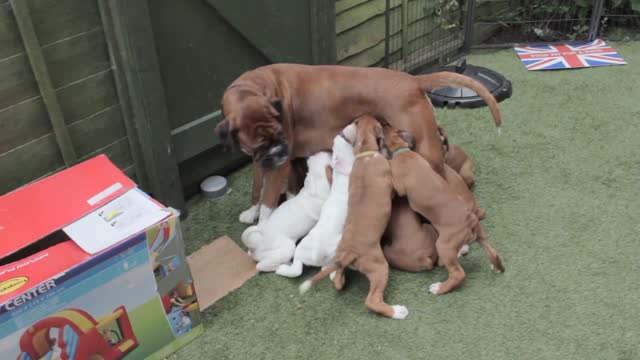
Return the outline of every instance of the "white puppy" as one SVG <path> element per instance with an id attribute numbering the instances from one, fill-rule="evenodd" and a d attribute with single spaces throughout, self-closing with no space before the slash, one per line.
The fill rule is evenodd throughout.
<path id="1" fill-rule="evenodd" d="M 262 222 L 255 226 L 250 226 L 242 233 L 241 240 L 248 247 L 250 256 L 259 263 L 256 267 L 258 271 L 267 272 L 276 270 L 279 265 L 290 261 L 294 254 L 296 241 L 307 234 L 317 223 L 323 205 L 329 195 L 330 185 L 327 176 L 327 169 L 331 162 L 331 155 L 327 152 L 319 152 L 307 158 L 308 171 L 304 181 L 304 186 L 297 195 L 286 201 L 276 208 L 266 221 Z"/>
<path id="2" fill-rule="evenodd" d="M 332 260 L 341 237 L 347 214 L 349 178 L 355 157 L 352 145 L 341 135 L 334 137 L 332 155 L 333 179 L 329 196 L 322 208 L 318 222 L 308 234 L 297 246 L 294 255 L 292 265 L 284 264 L 279 266 L 276 273 L 287 277 L 296 277 L 302 275 L 303 265 L 314 266 L 327 266 Z"/>

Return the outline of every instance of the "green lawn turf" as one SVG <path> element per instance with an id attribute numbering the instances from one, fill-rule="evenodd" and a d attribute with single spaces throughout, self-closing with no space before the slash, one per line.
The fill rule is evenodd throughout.
<path id="1" fill-rule="evenodd" d="M 385 319 L 367 312 L 363 304 L 368 285 L 362 275 L 350 273 L 346 290 L 339 294 L 325 281 L 301 297 L 296 287 L 315 270 L 307 270 L 301 279 L 286 279 L 273 274 L 260 274 L 204 312 L 205 334 L 176 354 L 173 359 L 565 359 L 640 359 L 640 290 L 638 273 L 640 269 L 640 48 L 640 43 L 613 43 L 630 65 L 574 70 L 527 72 L 512 50 L 475 53 L 467 57 L 469 64 L 487 66 L 501 73 L 513 82 L 514 96 L 501 104 L 504 121 L 502 136 L 497 135 L 488 109 L 438 111 L 438 120 L 446 129 L 452 141 L 462 146 L 477 162 L 477 200 L 488 212 L 484 225 L 490 240 L 503 257 L 508 272 L 498 275 L 491 272 L 485 255 L 477 244 L 462 262 L 468 276 L 463 286 L 448 295 L 436 296 L 427 293 L 428 284 L 445 279 L 446 273 L 440 269 L 423 275 L 392 271 L 386 296 L 389 303 L 406 305 L 411 313 L 405 321 Z M 233 192 L 217 203 L 199 198 L 190 201 L 190 215 L 185 224 L 187 248 L 190 253 L 219 236 L 228 234 L 237 241 L 244 226 L 237 221 L 238 214 L 249 205 L 251 170 L 245 169 L 229 177 Z M 211 274 L 212 281 L 224 274 Z"/>

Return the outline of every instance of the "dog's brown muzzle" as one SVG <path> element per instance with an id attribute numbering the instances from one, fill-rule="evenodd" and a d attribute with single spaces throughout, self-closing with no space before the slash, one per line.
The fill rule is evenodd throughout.
<path id="1" fill-rule="evenodd" d="M 223 120 L 216 128 L 215 132 L 220 139 L 223 145 L 228 148 L 238 144 L 242 151 L 253 158 L 254 162 L 258 163 L 263 169 L 269 170 L 278 167 L 288 160 L 289 154 L 289 147 L 285 136 L 281 133 L 276 135 L 273 140 L 257 147 L 252 149 L 240 144 L 238 133 L 239 129 L 229 129 L 229 124 L 227 120 Z"/>
<path id="2" fill-rule="evenodd" d="M 271 170 L 285 163 L 289 158 L 289 147 L 287 141 L 283 138 L 281 138 L 268 145 L 262 146 L 256 149 L 253 154 L 254 161 L 260 165 L 264 169 Z"/>

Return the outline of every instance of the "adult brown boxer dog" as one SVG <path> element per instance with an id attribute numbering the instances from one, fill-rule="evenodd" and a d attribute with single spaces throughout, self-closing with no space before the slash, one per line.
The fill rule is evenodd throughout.
<path id="1" fill-rule="evenodd" d="M 412 209 L 430 221 L 438 233 L 436 244 L 438 263 L 446 267 L 448 274 L 447 280 L 442 283 L 435 283 L 430 286 L 430 291 L 434 294 L 444 294 L 458 287 L 465 280 L 465 273 L 458 260 L 458 255 L 462 246 L 476 239 L 484 249 L 496 271 L 503 272 L 504 268 L 500 258 L 497 253 L 488 242 L 480 225 L 480 218 L 483 212 L 476 204 L 473 196 L 457 173 L 445 164 L 445 178 L 438 175 L 427 162 L 411 149 L 412 140 L 409 134 L 386 125 L 384 127 L 384 142 L 393 155 L 390 163 L 394 189 L 398 196 L 406 196 Z M 457 181 L 457 185 L 452 185 L 453 181 Z M 463 190 L 468 194 L 460 194 Z"/>
<path id="2" fill-rule="evenodd" d="M 354 121 L 357 132 L 354 139 L 352 128 L 345 128 L 344 133 L 347 139 L 354 142 L 354 152 L 356 156 L 350 176 L 349 185 L 348 210 L 344 228 L 332 263 L 301 285 L 300 291 L 305 292 L 315 283 L 335 270 L 334 285 L 339 291 L 344 285 L 344 271 L 348 266 L 364 274 L 369 281 L 370 288 L 365 303 L 369 310 L 387 317 L 397 319 L 404 319 L 408 314 L 406 307 L 399 305 L 389 306 L 384 300 L 384 291 L 388 283 L 389 266 L 384 256 L 381 246 L 381 239 L 390 218 L 393 194 L 393 188 L 389 161 L 379 152 L 384 150 L 382 126 L 377 120 L 369 116 L 363 116 Z"/>
<path id="3" fill-rule="evenodd" d="M 440 175 L 443 168 L 443 157 L 435 120 L 435 113 L 424 93 L 440 87 L 454 86 L 470 88 L 481 96 L 489 106 L 497 126 L 501 126 L 501 117 L 495 98 L 482 84 L 466 76 L 450 72 L 443 72 L 417 76 L 388 69 L 340 66 L 317 66 L 294 64 L 272 64 L 244 73 L 231 83 L 223 95 L 222 106 L 225 118 L 215 129 L 222 141 L 232 141 L 254 159 L 254 173 L 251 208 L 241 214 L 241 221 L 251 223 L 257 218 L 259 203 L 263 205 L 259 212 L 268 217 L 286 186 L 289 168 L 289 159 L 309 156 L 319 151 L 331 150 L 333 138 L 354 119 L 364 114 L 386 119 L 395 127 L 409 131 L 416 137 L 418 151 Z"/>

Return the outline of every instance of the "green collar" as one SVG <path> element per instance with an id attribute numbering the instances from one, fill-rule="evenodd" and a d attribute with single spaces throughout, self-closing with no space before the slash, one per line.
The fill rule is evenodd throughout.
<path id="1" fill-rule="evenodd" d="M 402 147 L 397 149 L 392 153 L 393 157 L 394 157 L 404 152 L 406 152 L 412 150 L 408 147 Z"/>

